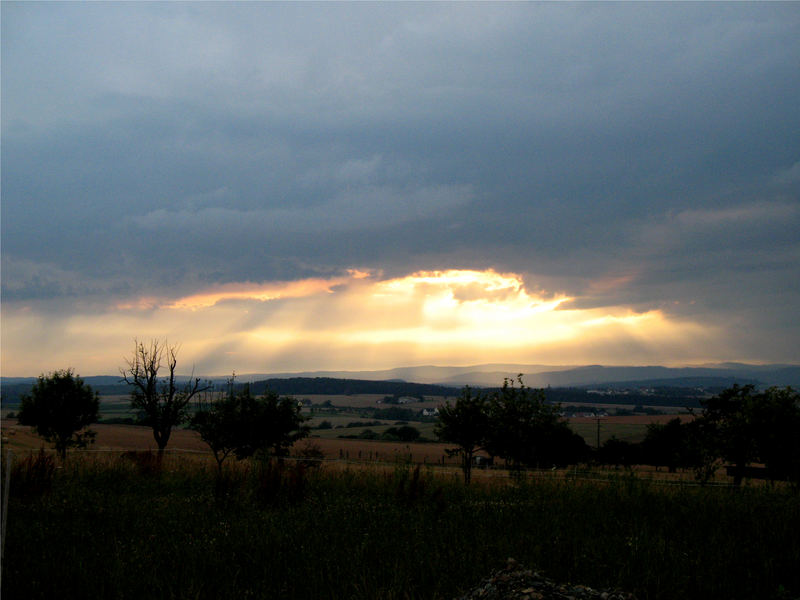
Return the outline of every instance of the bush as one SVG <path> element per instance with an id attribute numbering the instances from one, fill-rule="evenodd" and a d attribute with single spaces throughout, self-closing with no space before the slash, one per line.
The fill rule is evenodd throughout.
<path id="1" fill-rule="evenodd" d="M 356 436 L 360 439 L 370 439 L 368 440 L 376 439 L 379 437 L 377 433 L 370 429 L 366 429 Z"/>
<path id="2" fill-rule="evenodd" d="M 310 440 L 305 440 L 298 450 L 297 454 L 303 460 L 299 461 L 307 468 L 319 468 L 324 460 L 325 459 L 325 455 L 321 447 L 316 443 Z"/>
<path id="3" fill-rule="evenodd" d="M 420 436 L 420 431 L 411 426 L 406 425 L 399 427 L 391 427 L 384 432 L 381 437 L 388 440 L 394 440 L 406 442 L 411 442 L 417 440 Z"/>

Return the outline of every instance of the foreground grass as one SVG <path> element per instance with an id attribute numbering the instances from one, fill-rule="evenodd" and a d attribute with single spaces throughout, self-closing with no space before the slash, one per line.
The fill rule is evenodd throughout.
<path id="1" fill-rule="evenodd" d="M 456 480 L 400 467 L 386 472 L 342 471 L 301 472 L 293 467 L 259 466 L 231 469 L 221 482 L 206 464 L 167 462 L 159 473 L 146 463 L 137 465 L 123 459 L 96 461 L 72 457 L 63 469 L 25 467 L 13 472 L 2 580 L 3 598 L 453 598 L 512 556 L 524 564 L 541 569 L 552 578 L 600 587 L 621 587 L 643 598 L 779 598 L 800 596 L 800 497 L 789 490 L 764 488 L 743 490 L 657 487 L 625 477 L 609 483 L 551 481 L 466 489 Z"/>

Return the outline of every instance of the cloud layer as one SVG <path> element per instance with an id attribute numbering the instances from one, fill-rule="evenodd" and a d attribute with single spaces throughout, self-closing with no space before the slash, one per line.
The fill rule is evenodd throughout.
<path id="1" fill-rule="evenodd" d="M 800 362 L 800 235 L 800 70 L 800 11 L 795 4 L 520 4 L 6 3 L 2 4 L 2 345 L 4 374 L 39 372 L 37 359 L 52 364 L 66 342 L 88 357 L 78 332 L 114 331 L 114 340 L 165 334 L 194 341 L 200 312 L 209 331 L 197 362 L 217 373 L 262 347 L 238 323 L 261 324 L 237 310 L 281 310 L 303 332 L 310 322 L 322 333 L 333 327 L 332 315 L 376 312 L 356 290 L 433 272 L 511 273 L 530 297 L 570 298 L 527 326 L 552 331 L 575 324 L 568 315 L 587 310 L 603 323 L 601 336 L 589 327 L 537 362 L 685 362 L 697 358 Z M 410 340 L 431 325 L 415 324 L 402 336 L 369 317 L 347 343 L 319 333 L 318 351 L 286 343 L 263 364 L 287 369 L 331 366 L 331 352 L 348 368 L 395 361 L 472 361 L 458 337 L 436 339 L 437 354 Z M 235 296 L 193 311 L 168 304 L 225 292 L 261 290 L 268 296 L 245 299 Z M 333 286 L 320 295 L 269 297 L 270 290 L 305 289 L 311 282 Z M 624 317 L 646 320 L 663 345 L 635 334 Z M 501 339 L 515 335 L 487 313 L 472 314 Z M 467 288 L 454 292 L 458 306 L 471 306 Z M 99 355 L 112 334 L 94 340 Z M 354 268 L 371 276 L 353 280 Z"/>

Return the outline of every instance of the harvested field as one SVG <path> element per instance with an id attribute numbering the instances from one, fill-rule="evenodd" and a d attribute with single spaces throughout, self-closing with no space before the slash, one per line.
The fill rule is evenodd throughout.
<path id="1" fill-rule="evenodd" d="M 444 450 L 453 445 L 437 443 L 409 443 L 368 440 L 340 439 L 332 436 L 358 433 L 361 429 L 353 428 L 322 431 L 325 436 L 317 437 L 318 432 L 312 432 L 312 439 L 322 450 L 327 458 L 347 458 L 354 460 L 376 460 L 392 462 L 399 460 L 407 460 L 410 453 L 412 462 L 441 463 L 443 456 L 446 463 L 456 464 L 458 460 L 446 458 Z M 92 427 L 98 434 L 92 450 L 153 450 L 157 448 L 150 429 L 142 426 L 97 424 Z M 644 438 L 649 423 L 665 423 L 677 415 L 633 416 L 614 416 L 601 419 L 601 443 L 612 436 L 630 441 L 639 441 Z M 13 449 L 37 449 L 48 445 L 33 433 L 29 427 L 19 425 L 16 420 L 3 419 L 2 424 L 2 433 L 4 444 Z M 168 449 L 173 450 L 208 451 L 207 447 L 196 432 L 183 429 L 175 429 L 170 439 Z M 594 445 L 596 437 L 596 421 L 591 418 L 577 418 L 569 420 L 570 426 L 585 438 L 590 445 Z M 410 423 L 428 436 L 432 436 L 432 424 Z M 679 415 L 682 420 L 693 418 L 689 415 Z M 372 427 L 379 431 L 383 427 Z"/>
<path id="2" fill-rule="evenodd" d="M 457 479 L 461 478 L 458 457 L 447 457 L 445 450 L 453 445 L 440 443 L 410 443 L 370 440 L 327 438 L 315 436 L 299 441 L 298 450 L 310 443 L 318 446 L 327 460 L 334 461 L 325 468 L 336 470 L 359 465 L 363 468 L 384 466 L 390 468 L 397 464 L 413 463 L 439 467 Z M 96 424 L 92 427 L 97 433 L 96 443 L 89 448 L 89 454 L 108 452 L 145 451 L 157 449 L 150 428 L 141 426 Z M 566 469 L 534 471 L 527 471 L 527 478 L 548 478 L 573 477 L 593 479 L 606 477 L 610 474 L 630 473 L 646 479 L 693 482 L 694 478 L 691 470 L 672 473 L 647 465 L 639 465 L 626 469 L 618 469 L 613 467 L 597 468 L 590 472 L 572 467 Z M 668 420 L 673 416 L 656 416 L 610 417 L 601 421 L 601 441 L 613 434 L 620 439 L 642 440 L 647 425 L 655 419 Z M 195 431 L 179 429 L 173 431 L 167 450 L 179 461 L 185 461 L 189 457 L 199 460 L 211 459 L 211 452 Z M 5 419 L 2 423 L 3 447 L 22 455 L 49 445 L 17 421 Z M 500 465 L 495 469 L 473 469 L 473 479 L 486 481 L 505 480 L 510 477 L 509 472 Z M 593 445 L 596 432 L 594 420 L 581 419 L 570 424 Z M 723 483 L 730 480 L 720 469 L 712 480 Z M 228 464 L 236 464 L 232 458 Z"/>
<path id="3" fill-rule="evenodd" d="M 648 415 L 612 416 L 600 418 L 600 443 L 602 444 L 612 437 L 632 443 L 640 442 L 645 438 L 647 431 L 647 426 L 653 423 L 663 424 L 677 417 L 684 421 L 694 418 L 687 414 L 679 415 L 671 414 L 669 415 Z M 597 418 L 581 417 L 568 419 L 570 427 L 577 433 L 583 437 L 590 446 L 595 447 L 597 443 Z"/>
<path id="4" fill-rule="evenodd" d="M 386 462 L 407 461 L 427 463 L 441 462 L 448 444 L 430 443 L 421 444 L 364 440 L 330 439 L 313 437 L 309 439 L 321 448 L 327 458 L 336 459 L 341 458 L 353 460 L 378 460 Z M 151 428 L 132 425 L 110 425 L 98 424 L 91 427 L 97 432 L 97 438 L 90 450 L 142 450 L 157 450 Z M 41 438 L 32 433 L 29 427 L 21 426 L 15 421 L 4 420 L 2 424 L 2 435 L 11 449 L 22 450 L 34 450 L 48 446 Z M 194 431 L 179 429 L 173 431 L 167 449 L 172 450 L 184 450 L 208 452 L 208 447 Z M 456 463 L 455 459 L 446 459 L 446 462 Z"/>
<path id="5" fill-rule="evenodd" d="M 131 425 L 113 425 L 95 424 L 91 428 L 98 433 L 95 443 L 89 448 L 93 450 L 157 450 L 151 428 Z M 9 447 L 13 449 L 36 449 L 49 446 L 44 440 L 33 433 L 29 427 L 18 425 L 16 421 L 3 420 L 2 431 L 3 438 L 8 440 Z M 168 449 L 197 450 L 205 451 L 209 449 L 196 432 L 187 430 L 174 430 L 168 445 Z"/>

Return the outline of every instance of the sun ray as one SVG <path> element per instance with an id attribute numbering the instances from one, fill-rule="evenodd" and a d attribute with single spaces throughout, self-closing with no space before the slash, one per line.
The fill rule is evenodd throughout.
<path id="1" fill-rule="evenodd" d="M 93 365 L 88 371 L 114 371 L 115 363 L 100 368 L 100 362 L 125 355 L 132 335 L 163 337 L 181 341 L 185 355 L 206 373 L 337 368 L 386 368 L 399 365 L 440 363 L 473 364 L 502 361 L 570 364 L 652 360 L 680 354 L 688 362 L 706 360 L 710 354 L 725 348 L 725 334 L 709 325 L 679 320 L 660 309 L 636 311 L 627 306 L 579 308 L 581 297 L 558 292 L 533 291 L 521 275 L 490 270 L 422 270 L 402 277 L 382 278 L 380 272 L 354 268 L 340 276 L 292 281 L 243 282 L 212 286 L 178 298 L 132 298 L 118 302 L 108 310 L 71 315 L 55 324 L 39 318 L 27 307 L 20 307 L 15 319 L 28 325 L 22 329 L 6 328 L 8 339 L 42 333 L 40 346 L 54 357 L 53 369 L 61 363 L 81 366 L 83 360 Z M 38 357 L 17 355 L 14 360 L 35 361 Z"/>

